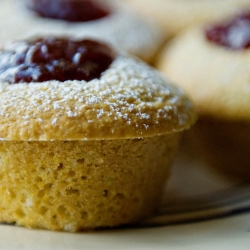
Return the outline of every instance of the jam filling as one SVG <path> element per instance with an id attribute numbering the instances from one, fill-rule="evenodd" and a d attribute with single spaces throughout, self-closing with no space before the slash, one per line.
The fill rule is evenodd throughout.
<path id="1" fill-rule="evenodd" d="M 89 81 L 93 79 L 100 78 L 101 74 L 110 66 L 115 57 L 114 51 L 106 45 L 96 41 L 84 39 L 86 40 L 75 41 L 65 38 L 57 38 L 50 37 L 46 38 L 40 38 L 29 41 L 20 41 L 9 43 L 0 51 L 0 81 L 11 83 L 19 83 L 42 82 L 52 80 L 64 81 L 69 80 L 82 80 Z"/>
<path id="2" fill-rule="evenodd" d="M 42 17 L 48 18 L 59 19 L 72 22 L 84 22 L 99 19 L 104 17 L 110 14 L 108 8 L 95 0 L 28 0 L 27 4 L 28 8 L 32 10 Z"/>
<path id="3" fill-rule="evenodd" d="M 240 50 L 245 49 L 250 47 L 250 13 L 243 13 L 231 19 L 226 22 L 216 25 L 207 27 L 205 31 L 206 37 L 210 42 L 235 50 Z"/>

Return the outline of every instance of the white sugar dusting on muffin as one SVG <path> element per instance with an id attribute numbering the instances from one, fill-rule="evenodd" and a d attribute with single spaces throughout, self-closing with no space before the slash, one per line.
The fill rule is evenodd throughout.
<path id="1" fill-rule="evenodd" d="M 23 128 L 26 140 L 60 139 L 49 133 L 40 121 L 49 122 L 60 127 L 62 120 L 67 119 L 68 126 L 75 124 L 74 126 L 79 127 L 77 119 L 82 122 L 91 123 L 92 119 L 99 123 L 108 126 L 110 132 L 94 134 L 90 131 L 102 130 L 102 126 L 96 128 L 88 129 L 89 133 L 79 132 L 76 138 L 73 134 L 67 136 L 68 140 L 73 135 L 72 139 L 97 138 L 104 139 L 107 135 L 112 137 L 111 128 L 114 130 L 122 126 L 124 130 L 131 128 L 129 134 L 137 136 L 136 127 L 141 127 L 140 134 L 144 134 L 150 136 L 147 131 L 149 127 L 161 127 L 159 134 L 164 133 L 167 127 L 171 132 L 173 120 L 177 130 L 181 128 L 190 117 L 186 112 L 192 105 L 186 100 L 183 92 L 178 88 L 166 83 L 164 79 L 151 68 L 143 63 L 125 56 L 118 56 L 110 67 L 100 78 L 88 82 L 84 81 L 66 81 L 63 83 L 56 81 L 51 81 L 40 83 L 18 84 L 10 85 L 3 82 L 0 87 L 0 93 L 1 97 L 0 101 L 1 109 L 0 117 L 3 124 L 9 122 L 17 124 L 21 124 L 28 119 L 30 122 L 35 123 L 41 127 L 41 133 L 38 137 L 33 134 L 28 135 L 28 129 Z M 5 133 L 6 139 L 23 138 L 21 134 L 17 135 L 13 138 L 9 137 L 8 133 L 0 130 L 0 134 Z M 187 109 L 181 103 L 185 100 Z M 114 126 L 116 120 L 118 127 Z"/>

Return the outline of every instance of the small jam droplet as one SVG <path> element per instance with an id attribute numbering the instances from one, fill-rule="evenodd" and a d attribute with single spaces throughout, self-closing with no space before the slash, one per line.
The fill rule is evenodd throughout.
<path id="1" fill-rule="evenodd" d="M 48 18 L 59 19 L 72 22 L 82 22 L 94 20 L 102 18 L 110 14 L 107 7 L 100 3 L 95 0 L 28 0 L 27 5 L 28 7 L 39 15 L 43 17 Z"/>
<path id="2" fill-rule="evenodd" d="M 206 28 L 205 33 L 208 40 L 213 43 L 232 49 L 236 50 L 240 50 L 245 49 L 250 47 L 250 13 L 244 13 L 242 14 L 234 17 L 226 22 L 219 24 L 210 26 Z"/>
<path id="3" fill-rule="evenodd" d="M 96 41 L 90 40 L 73 41 L 67 38 L 57 38 L 50 37 L 46 38 L 41 38 L 29 41 L 18 41 L 6 44 L 6 45 L 0 52 L 0 82 L 18 83 L 23 82 L 27 83 L 32 82 L 42 82 L 50 80 L 66 81 L 67 80 L 82 80 L 89 81 L 96 78 L 99 78 L 104 71 L 110 66 L 115 57 L 114 51 L 106 45 Z"/>

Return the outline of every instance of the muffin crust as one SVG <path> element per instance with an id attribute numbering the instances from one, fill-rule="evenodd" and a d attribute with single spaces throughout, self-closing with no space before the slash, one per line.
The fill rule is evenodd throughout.
<path id="1" fill-rule="evenodd" d="M 0 84 L 0 139 L 5 140 L 32 140 L 82 140 L 119 139 L 145 137 L 153 136 L 182 130 L 188 128 L 196 119 L 192 104 L 181 90 L 168 83 L 151 68 L 143 63 L 125 56 L 118 56 L 108 70 L 104 72 L 100 79 L 95 79 L 91 81 L 67 81 L 63 83 L 55 81 L 28 84 L 22 83 L 13 85 L 6 83 Z"/>

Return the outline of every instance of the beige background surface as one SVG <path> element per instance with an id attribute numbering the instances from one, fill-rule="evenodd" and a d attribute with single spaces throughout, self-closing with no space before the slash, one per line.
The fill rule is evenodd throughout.
<path id="1" fill-rule="evenodd" d="M 117 249 L 121 250 L 126 249 L 136 249 L 134 250 L 149 249 L 194 250 L 222 249 L 233 250 L 248 250 L 250 242 L 250 213 L 239 215 L 221 219 L 208 221 L 201 223 L 194 223 L 183 225 L 141 229 L 130 229 L 84 233 L 80 234 L 58 233 L 54 233 L 47 231 L 38 231 L 10 226 L 0 226 L 0 248 L 7 250 L 60 250 L 94 249 L 93 250 Z"/>

